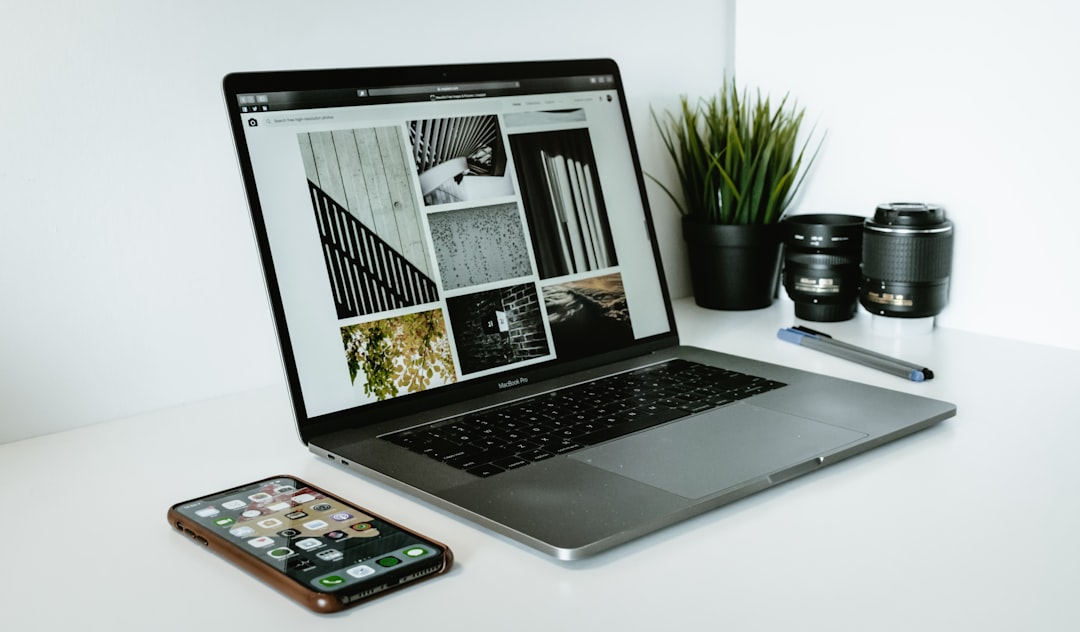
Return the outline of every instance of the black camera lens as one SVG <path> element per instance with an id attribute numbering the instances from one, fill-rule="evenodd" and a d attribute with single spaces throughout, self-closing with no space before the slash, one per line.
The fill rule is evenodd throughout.
<path id="1" fill-rule="evenodd" d="M 934 317 L 944 309 L 948 298 L 953 246 L 953 225 L 941 207 L 918 203 L 893 203 L 878 206 L 872 219 L 868 219 L 864 226 L 861 303 L 866 310 L 876 315 L 906 318 Z"/>
<path id="2" fill-rule="evenodd" d="M 795 304 L 795 315 L 805 320 L 828 322 L 847 320 L 854 316 L 859 292 L 861 251 L 864 217 L 840 214 L 808 214 L 787 217 L 784 221 L 785 259 L 784 274 L 784 287 Z"/>

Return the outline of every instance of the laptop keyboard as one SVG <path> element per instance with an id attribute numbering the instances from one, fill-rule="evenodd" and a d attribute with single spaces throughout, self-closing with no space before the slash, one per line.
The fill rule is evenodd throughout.
<path id="1" fill-rule="evenodd" d="M 386 440 L 480 477 L 486 477 L 580 449 L 781 387 L 784 383 L 679 359 L 596 380 L 384 436 Z"/>

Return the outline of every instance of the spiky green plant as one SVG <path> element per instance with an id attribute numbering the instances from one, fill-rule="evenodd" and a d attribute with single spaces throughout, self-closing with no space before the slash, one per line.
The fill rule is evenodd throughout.
<path id="1" fill-rule="evenodd" d="M 684 95 L 677 113 L 668 112 L 663 120 L 652 114 L 663 141 L 674 161 L 682 193 L 681 199 L 660 181 L 650 175 L 672 199 L 681 213 L 711 224 L 765 224 L 779 222 L 802 182 L 807 170 L 800 171 L 810 138 L 798 145 L 798 134 L 805 113 L 785 96 L 774 110 L 768 97 L 763 99 L 759 89 L 753 100 L 744 88 L 741 93 L 732 79 L 726 80 L 719 94 L 699 100 L 695 108 Z M 820 142 L 805 165 L 808 171 L 820 147 Z"/>

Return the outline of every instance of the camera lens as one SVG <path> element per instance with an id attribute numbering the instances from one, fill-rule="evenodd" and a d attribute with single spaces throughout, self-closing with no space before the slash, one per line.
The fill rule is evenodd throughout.
<path id="1" fill-rule="evenodd" d="M 785 258 L 784 287 L 795 304 L 795 315 L 805 320 L 825 322 L 848 320 L 854 316 L 859 292 L 860 264 L 864 217 L 840 214 L 808 214 L 787 217 L 784 221 Z"/>
<path id="2" fill-rule="evenodd" d="M 866 310 L 876 315 L 906 318 L 920 318 L 936 316 L 947 304 L 953 248 L 953 227 L 941 207 L 918 203 L 893 203 L 878 206 L 872 219 L 866 221 L 864 227 L 861 303 Z"/>

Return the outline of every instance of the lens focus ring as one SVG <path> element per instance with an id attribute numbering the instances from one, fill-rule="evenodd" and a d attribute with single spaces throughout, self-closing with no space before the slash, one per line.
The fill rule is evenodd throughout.
<path id="1" fill-rule="evenodd" d="M 877 233 L 870 229 L 864 236 L 864 244 L 863 269 L 864 275 L 873 279 L 914 282 L 932 281 L 950 276 L 952 261 L 952 230 L 944 233 L 911 234 L 899 239 L 886 233 Z"/>

